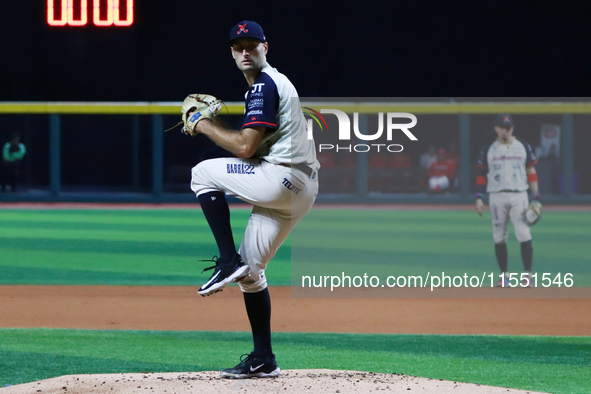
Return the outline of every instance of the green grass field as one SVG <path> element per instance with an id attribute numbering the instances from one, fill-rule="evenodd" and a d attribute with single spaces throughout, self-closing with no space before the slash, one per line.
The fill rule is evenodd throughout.
<path id="1" fill-rule="evenodd" d="M 381 278 L 381 284 L 388 275 L 419 275 L 426 277 L 427 273 L 453 276 L 474 275 L 480 278 L 484 273 L 498 275 L 498 266 L 495 259 L 490 216 L 480 217 L 473 211 L 406 211 L 320 210 L 311 212 L 292 232 L 292 259 L 293 279 L 306 275 L 340 275 L 342 271 L 349 275 L 374 275 Z M 591 286 L 591 212 L 547 212 L 538 226 L 532 227 L 534 251 L 534 270 L 540 274 L 538 286 L 541 286 L 541 273 L 551 273 L 553 279 L 558 274 L 572 273 L 575 286 Z M 523 271 L 520 248 L 509 224 L 509 271 L 519 274 Z"/>
<path id="2" fill-rule="evenodd" d="M 216 252 L 215 244 L 200 210 L 10 210 L 0 211 L 0 284 L 198 285 L 209 276 L 200 272 L 208 264 L 197 260 L 211 258 Z M 273 337 L 281 368 L 324 368 L 396 373 L 557 393 L 591 393 L 591 337 L 539 337 L 276 333 Z M 289 285 L 291 276 L 292 247 L 296 264 L 301 259 L 354 270 L 363 260 L 365 272 L 388 269 L 400 274 L 442 271 L 452 274 L 496 271 L 489 217 L 480 218 L 472 211 L 402 211 L 314 210 L 300 224 L 269 266 L 267 274 L 271 285 Z M 232 332 L 176 332 L 33 329 L 0 329 L 0 385 L 23 383 L 65 374 L 158 371 L 196 371 L 221 369 L 237 361 L 237 348 L 247 354 L 251 350 L 250 333 Z M 535 255 L 534 269 L 540 272 L 573 272 L 576 286 L 591 286 L 591 255 L 589 251 L 591 212 L 546 212 L 540 224 L 533 228 Z M 241 239 L 250 211 L 233 209 L 232 214 L 237 242 Z M 512 234 L 509 242 L 510 270 L 521 272 L 519 245 Z"/>
<path id="3" fill-rule="evenodd" d="M 218 250 L 200 210 L 7 210 L 0 213 L 0 284 L 98 284 L 121 285 L 199 285 L 210 273 L 201 274 L 201 270 L 210 264 L 198 260 L 211 258 Z M 271 285 L 289 285 L 291 278 L 291 245 L 297 266 L 293 269 L 305 270 L 308 265 L 330 269 L 336 265 L 338 270 L 377 272 L 424 275 L 429 271 L 456 275 L 464 273 L 480 275 L 484 272 L 497 272 L 489 217 L 481 218 L 469 211 L 412 211 L 312 210 L 297 227 L 268 267 L 268 280 Z M 535 250 L 534 271 L 573 274 L 575 286 L 591 286 L 591 212 L 546 212 L 541 223 L 532 229 Z M 241 240 L 250 211 L 241 209 L 231 211 L 237 244 Z M 522 270 L 519 245 L 511 233 L 509 241 L 509 269 L 515 272 Z"/>
<path id="4" fill-rule="evenodd" d="M 283 369 L 317 368 L 396 373 L 432 378 L 559 393 L 588 393 L 591 388 L 589 377 L 591 369 L 591 338 L 544 337 L 356 334 L 275 333 L 273 339 L 278 361 Z M 216 370 L 232 366 L 240 352 L 248 353 L 251 349 L 251 334 L 236 332 L 107 331 L 50 329 L 0 329 L 0 385 L 22 383 L 67 374 L 138 372 L 174 372 Z"/>

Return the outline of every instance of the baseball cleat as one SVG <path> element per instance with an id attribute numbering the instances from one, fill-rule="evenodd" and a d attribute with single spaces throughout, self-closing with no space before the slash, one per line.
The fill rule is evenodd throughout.
<path id="1" fill-rule="evenodd" d="M 506 278 L 500 279 L 498 280 L 495 285 L 497 287 L 505 288 L 509 288 L 512 287 L 508 278 L 504 277 Z"/>
<path id="2" fill-rule="evenodd" d="M 280 369 L 277 365 L 274 355 L 268 356 L 258 356 L 253 353 L 247 355 L 245 354 L 241 356 L 241 362 L 233 368 L 221 370 L 220 378 L 237 379 L 260 378 L 271 378 L 278 377 L 280 373 Z"/>
<path id="3" fill-rule="evenodd" d="M 219 290 L 215 290 L 210 292 L 206 294 L 202 294 L 203 298 L 204 297 L 210 296 L 219 292 L 223 292 L 223 289 L 217 289 Z"/>
<path id="4" fill-rule="evenodd" d="M 208 296 L 220 291 L 228 284 L 237 282 L 245 278 L 248 274 L 249 268 L 242 260 L 239 254 L 237 254 L 228 262 L 220 262 L 215 255 L 212 260 L 206 260 L 209 261 L 213 261 L 217 264 L 213 266 L 205 268 L 203 271 L 214 270 L 213 274 L 207 282 L 198 290 L 198 294 L 202 296 Z"/>
<path id="5" fill-rule="evenodd" d="M 523 279 L 521 283 L 521 287 L 528 288 L 533 288 L 533 282 L 532 284 L 531 274 L 524 278 Z"/>

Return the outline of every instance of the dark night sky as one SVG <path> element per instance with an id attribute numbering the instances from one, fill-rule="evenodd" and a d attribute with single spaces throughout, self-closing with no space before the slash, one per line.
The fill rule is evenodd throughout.
<path id="1" fill-rule="evenodd" d="M 132 28 L 48 27 L 45 20 L 45 1 L 16 1 L 0 15 L 2 65 L 3 77 L 0 83 L 0 101 L 24 100 L 113 101 L 179 101 L 192 92 L 208 92 L 228 101 L 241 100 L 247 85 L 234 64 L 225 41 L 230 27 L 242 19 L 256 20 L 262 25 L 269 41 L 268 61 L 290 78 L 303 97 L 559 97 L 588 96 L 591 79 L 589 71 L 591 39 L 588 7 L 568 5 L 564 2 L 541 1 L 518 5 L 508 1 L 487 2 L 397 1 L 383 2 L 220 2 L 136 0 L 136 20 Z"/>

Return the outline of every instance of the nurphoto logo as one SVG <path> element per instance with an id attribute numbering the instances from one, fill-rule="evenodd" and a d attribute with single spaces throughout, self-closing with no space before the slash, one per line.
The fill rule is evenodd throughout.
<path id="1" fill-rule="evenodd" d="M 393 144 L 391 143 L 395 131 L 401 131 L 410 141 L 418 141 L 417 137 L 409 130 L 417 124 L 417 120 L 416 116 L 410 113 L 394 112 L 389 112 L 385 114 L 381 112 L 377 114 L 378 120 L 377 130 L 371 135 L 367 129 L 368 134 L 361 133 L 359 125 L 359 112 L 353 113 L 353 132 L 357 139 L 364 141 L 375 141 L 375 143 L 363 144 L 333 144 L 321 143 L 317 146 L 319 152 L 332 150 L 337 152 L 342 151 L 356 152 L 385 151 L 393 153 L 402 152 L 404 148 L 401 144 Z M 340 110 L 334 109 L 321 109 L 320 112 L 308 107 L 302 107 L 305 109 L 304 114 L 309 117 L 307 121 L 308 139 L 312 139 L 314 122 L 322 132 L 330 132 L 326 121 L 322 114 L 331 114 L 337 116 L 338 126 L 338 141 L 351 141 L 352 136 L 351 129 L 351 121 L 349 115 Z M 385 133 L 385 140 L 389 143 L 378 143 L 380 139 Z M 409 119 L 410 123 L 398 123 L 401 119 Z"/>

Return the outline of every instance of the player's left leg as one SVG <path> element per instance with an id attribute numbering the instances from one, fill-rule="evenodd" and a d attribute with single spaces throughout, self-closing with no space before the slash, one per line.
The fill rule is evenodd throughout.
<path id="1" fill-rule="evenodd" d="M 263 181 L 258 167 L 260 164 L 259 160 L 249 160 L 233 158 L 223 158 L 203 161 L 192 169 L 191 187 L 199 200 L 204 214 L 216 241 L 219 251 L 219 257 L 211 260 L 216 264 L 205 269 L 213 269 L 212 277 L 197 291 L 200 295 L 207 296 L 223 289 L 225 285 L 242 279 L 248 273 L 248 268 L 236 250 L 231 227 L 229 207 L 226 198 L 226 194 L 239 195 L 252 195 L 256 189 Z"/>
<path id="2" fill-rule="evenodd" d="M 528 199 L 527 192 L 521 192 L 514 196 L 510 213 L 512 222 L 514 226 L 516 238 L 520 243 L 522 260 L 526 277 L 521 284 L 524 287 L 531 287 L 531 281 L 530 279 L 533 261 L 533 253 L 532 238 L 530 228 L 525 219 L 523 212 L 527 209 L 528 203 Z"/>

